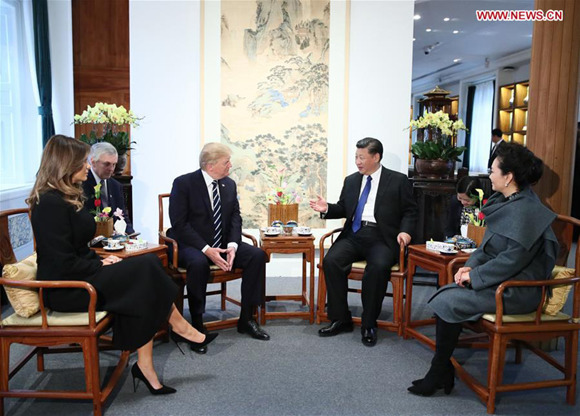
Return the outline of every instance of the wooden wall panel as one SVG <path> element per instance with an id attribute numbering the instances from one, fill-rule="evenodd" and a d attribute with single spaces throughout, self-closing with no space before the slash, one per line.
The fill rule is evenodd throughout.
<path id="1" fill-rule="evenodd" d="M 541 10 L 564 10 L 564 20 L 560 22 L 534 22 L 530 76 L 530 91 L 527 145 L 533 152 L 545 162 L 546 167 L 544 175 L 535 188 L 542 201 L 557 213 L 569 215 L 571 209 L 578 108 L 578 100 L 580 89 L 579 77 L 580 51 L 580 3 L 573 0 L 536 0 L 535 7 Z"/>
<path id="2" fill-rule="evenodd" d="M 93 105 L 97 102 L 113 103 L 130 108 L 129 47 L 129 0 L 72 0 L 73 46 L 74 86 L 75 96 L 74 100 L 75 114 L 81 113 L 89 105 Z M 90 131 L 90 126 L 76 126 L 75 131 L 77 137 Z M 130 162 L 123 173 L 130 174 Z"/>

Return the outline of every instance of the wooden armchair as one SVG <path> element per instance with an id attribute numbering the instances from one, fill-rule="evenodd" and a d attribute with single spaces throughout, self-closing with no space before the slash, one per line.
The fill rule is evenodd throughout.
<path id="1" fill-rule="evenodd" d="M 99 351 L 112 349 L 111 338 L 101 336 L 112 327 L 113 316 L 106 312 L 96 311 L 97 293 L 93 286 L 88 283 L 80 281 L 25 281 L 0 278 L 0 286 L 6 287 L 38 289 L 40 311 L 28 318 L 24 318 L 14 313 L 5 319 L 0 315 L 0 415 L 4 415 L 4 397 L 25 398 L 92 400 L 94 415 L 101 416 L 103 405 L 113 390 L 128 362 L 129 351 L 122 351 L 117 364 L 107 383 L 101 388 L 99 357 Z M 37 371 L 44 371 L 44 354 L 78 352 L 82 350 L 85 369 L 85 389 L 73 391 L 36 390 L 10 389 L 9 380 L 35 355 L 37 356 Z M 55 290 L 61 288 L 81 288 L 88 291 L 90 298 L 88 313 L 59 313 L 46 309 L 42 300 L 44 288 Z M 17 263 L 8 232 L 8 217 L 28 213 L 28 209 L 17 209 L 0 212 L 0 256 L 1 266 Z M 10 348 L 13 343 L 19 343 L 33 347 L 10 368 Z"/>
<path id="2" fill-rule="evenodd" d="M 183 314 L 184 291 L 186 283 L 186 268 L 179 267 L 178 250 L 178 242 L 166 235 L 168 228 L 164 224 L 165 215 L 164 204 L 169 202 L 169 193 L 158 194 L 159 214 L 159 227 L 158 232 L 160 244 L 166 244 L 171 252 L 171 261 L 169 265 L 170 273 L 173 279 L 180 287 L 178 297 L 175 303 L 179 311 Z M 221 270 L 218 266 L 212 265 L 210 268 L 210 278 L 208 283 L 220 285 L 220 289 L 206 292 L 206 295 L 220 295 L 221 299 L 221 310 L 226 311 L 226 301 L 242 307 L 240 301 L 227 295 L 227 282 L 242 278 L 242 269 L 236 269 L 229 272 Z M 209 330 L 227 328 L 237 326 L 238 318 L 229 318 L 231 319 L 218 320 L 210 322 L 204 323 Z M 251 240 L 254 246 L 258 246 L 256 238 L 250 234 L 242 233 L 243 237 Z"/>
<path id="3" fill-rule="evenodd" d="M 400 245 L 399 263 L 392 267 L 390 280 L 392 287 L 392 293 L 387 292 L 385 296 L 392 297 L 393 301 L 393 317 L 392 321 L 387 321 L 381 320 L 377 321 L 378 327 L 384 329 L 395 332 L 400 336 L 402 335 L 403 325 L 403 306 L 405 279 L 407 274 L 406 267 L 406 250 L 404 245 Z M 326 239 L 330 239 L 330 244 L 332 244 L 336 235 L 342 231 L 342 228 L 337 228 L 322 236 L 319 245 L 320 250 L 318 287 L 316 317 L 316 323 L 319 324 L 323 321 L 328 321 L 326 309 L 326 287 L 323 266 L 322 268 L 327 243 Z M 351 271 L 348 277 L 349 280 L 362 281 L 362 279 L 366 265 L 366 261 L 362 261 L 353 263 Z M 361 289 L 349 287 L 348 292 L 361 293 Z M 361 317 L 353 317 L 353 322 L 357 325 L 361 324 Z"/>
<path id="4" fill-rule="evenodd" d="M 488 365 L 487 384 L 483 384 L 470 375 L 460 363 L 452 359 L 458 377 L 486 403 L 488 413 L 494 413 L 497 393 L 513 391 L 565 386 L 567 391 L 566 398 L 568 404 L 574 405 L 575 401 L 578 346 L 578 332 L 580 328 L 580 277 L 534 281 L 507 281 L 501 284 L 496 291 L 496 314 L 486 314 L 474 324 L 466 324 L 465 326 L 488 337 L 490 343 L 484 344 L 488 349 Z M 559 312 L 555 316 L 543 313 L 543 300 L 534 312 L 521 315 L 505 315 L 503 309 L 503 293 L 509 287 L 541 287 L 544 301 L 550 289 L 562 285 L 572 285 L 572 316 Z M 516 346 L 516 363 L 521 363 L 521 346 L 525 347 L 564 374 L 562 378 L 510 384 L 503 384 L 503 372 L 505 363 L 506 347 Z M 560 243 L 561 251 L 558 260 L 558 265 L 564 265 L 572 244 L 573 227 L 580 227 L 580 221 L 575 218 L 559 215 L 552 225 Z M 539 341 L 548 341 L 557 337 L 563 337 L 565 341 L 565 356 L 563 364 L 555 360 L 551 355 L 534 344 Z M 575 261 L 575 273 L 578 277 L 580 264 L 580 240 L 576 242 Z M 466 260 L 454 259 L 448 266 L 448 273 L 453 274 L 456 268 Z M 467 343 L 463 338 L 459 345 L 481 347 L 482 343 Z"/>

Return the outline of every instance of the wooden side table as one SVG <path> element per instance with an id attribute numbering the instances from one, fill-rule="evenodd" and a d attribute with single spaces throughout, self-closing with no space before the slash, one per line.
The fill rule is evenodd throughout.
<path id="1" fill-rule="evenodd" d="M 304 319 L 309 319 L 311 325 L 314 321 L 314 271 L 315 253 L 314 242 L 315 238 L 313 236 L 283 235 L 271 237 L 260 232 L 260 245 L 267 255 L 269 261 L 272 253 L 285 254 L 289 254 L 302 253 L 302 293 L 297 295 L 265 295 L 265 284 L 264 289 L 265 307 L 260 310 L 261 322 L 264 324 L 266 319 L 283 319 L 297 317 Z M 308 311 L 284 312 L 267 312 L 267 301 L 284 300 L 299 301 L 304 305 L 308 305 Z M 306 263 L 310 263 L 310 278 L 309 283 L 310 287 L 308 294 L 306 282 L 306 274 L 307 268 Z"/>
<path id="2" fill-rule="evenodd" d="M 405 312 L 404 321 L 404 338 L 413 337 L 434 349 L 435 345 L 435 341 L 416 330 L 415 328 L 427 325 L 431 325 L 436 322 L 433 318 L 421 320 L 411 321 L 412 297 L 412 286 L 413 278 L 417 266 L 427 270 L 433 271 L 438 273 L 438 283 L 440 287 L 453 282 L 449 282 L 447 276 L 447 266 L 454 258 L 462 258 L 466 260 L 470 255 L 459 250 L 459 253 L 453 255 L 443 254 L 426 249 L 426 244 L 420 245 L 410 245 L 408 248 L 408 274 L 406 286 Z"/>
<path id="3" fill-rule="evenodd" d="M 126 249 L 118 250 L 106 250 L 102 247 L 93 247 L 92 249 L 101 257 L 106 257 L 110 255 L 114 255 L 121 258 L 137 257 L 145 254 L 152 253 L 159 257 L 164 267 L 168 267 L 168 263 L 167 246 L 163 244 L 148 243 L 148 247 L 142 250 L 128 251 Z"/>

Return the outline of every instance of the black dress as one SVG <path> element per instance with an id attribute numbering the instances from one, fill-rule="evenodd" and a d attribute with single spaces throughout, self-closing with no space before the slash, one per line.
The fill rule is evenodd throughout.
<path id="1" fill-rule="evenodd" d="M 31 220 L 37 247 L 38 280 L 75 280 L 86 281 L 94 286 L 98 294 L 97 310 L 105 310 L 115 314 L 113 329 L 113 342 L 116 347 L 123 350 L 134 350 L 146 344 L 167 319 L 172 304 L 177 294 L 177 287 L 166 274 L 158 258 L 152 254 L 125 259 L 121 262 L 106 266 L 103 265 L 98 255 L 88 247 L 88 243 L 94 235 L 96 226 L 92 215 L 85 208 L 77 212 L 75 207 L 65 201 L 59 191 L 49 191 L 40 196 L 39 204 L 35 205 L 32 210 Z M 63 312 L 73 312 L 86 311 L 88 307 L 89 295 L 84 289 L 59 289 L 44 291 L 44 305 L 53 310 Z"/>

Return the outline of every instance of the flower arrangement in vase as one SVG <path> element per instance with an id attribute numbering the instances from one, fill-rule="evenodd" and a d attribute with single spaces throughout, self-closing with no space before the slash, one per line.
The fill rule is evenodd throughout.
<path id="1" fill-rule="evenodd" d="M 267 195 L 268 207 L 268 222 L 270 225 L 273 221 L 278 220 L 285 224 L 289 221 L 298 221 L 298 208 L 301 198 L 297 191 L 289 188 L 289 180 L 292 175 L 288 175 L 286 168 L 277 168 L 273 165 L 267 165 L 272 174 L 269 179 L 273 186 L 273 190 Z"/>
<path id="2" fill-rule="evenodd" d="M 474 213 L 469 213 L 468 216 L 470 221 L 468 225 L 467 234 L 468 238 L 474 240 L 477 246 L 480 246 L 484 236 L 486 228 L 485 225 L 485 215 L 482 211 L 482 207 L 484 206 L 488 199 L 484 199 L 484 192 L 481 188 L 476 188 L 477 195 L 477 206 Z"/>

